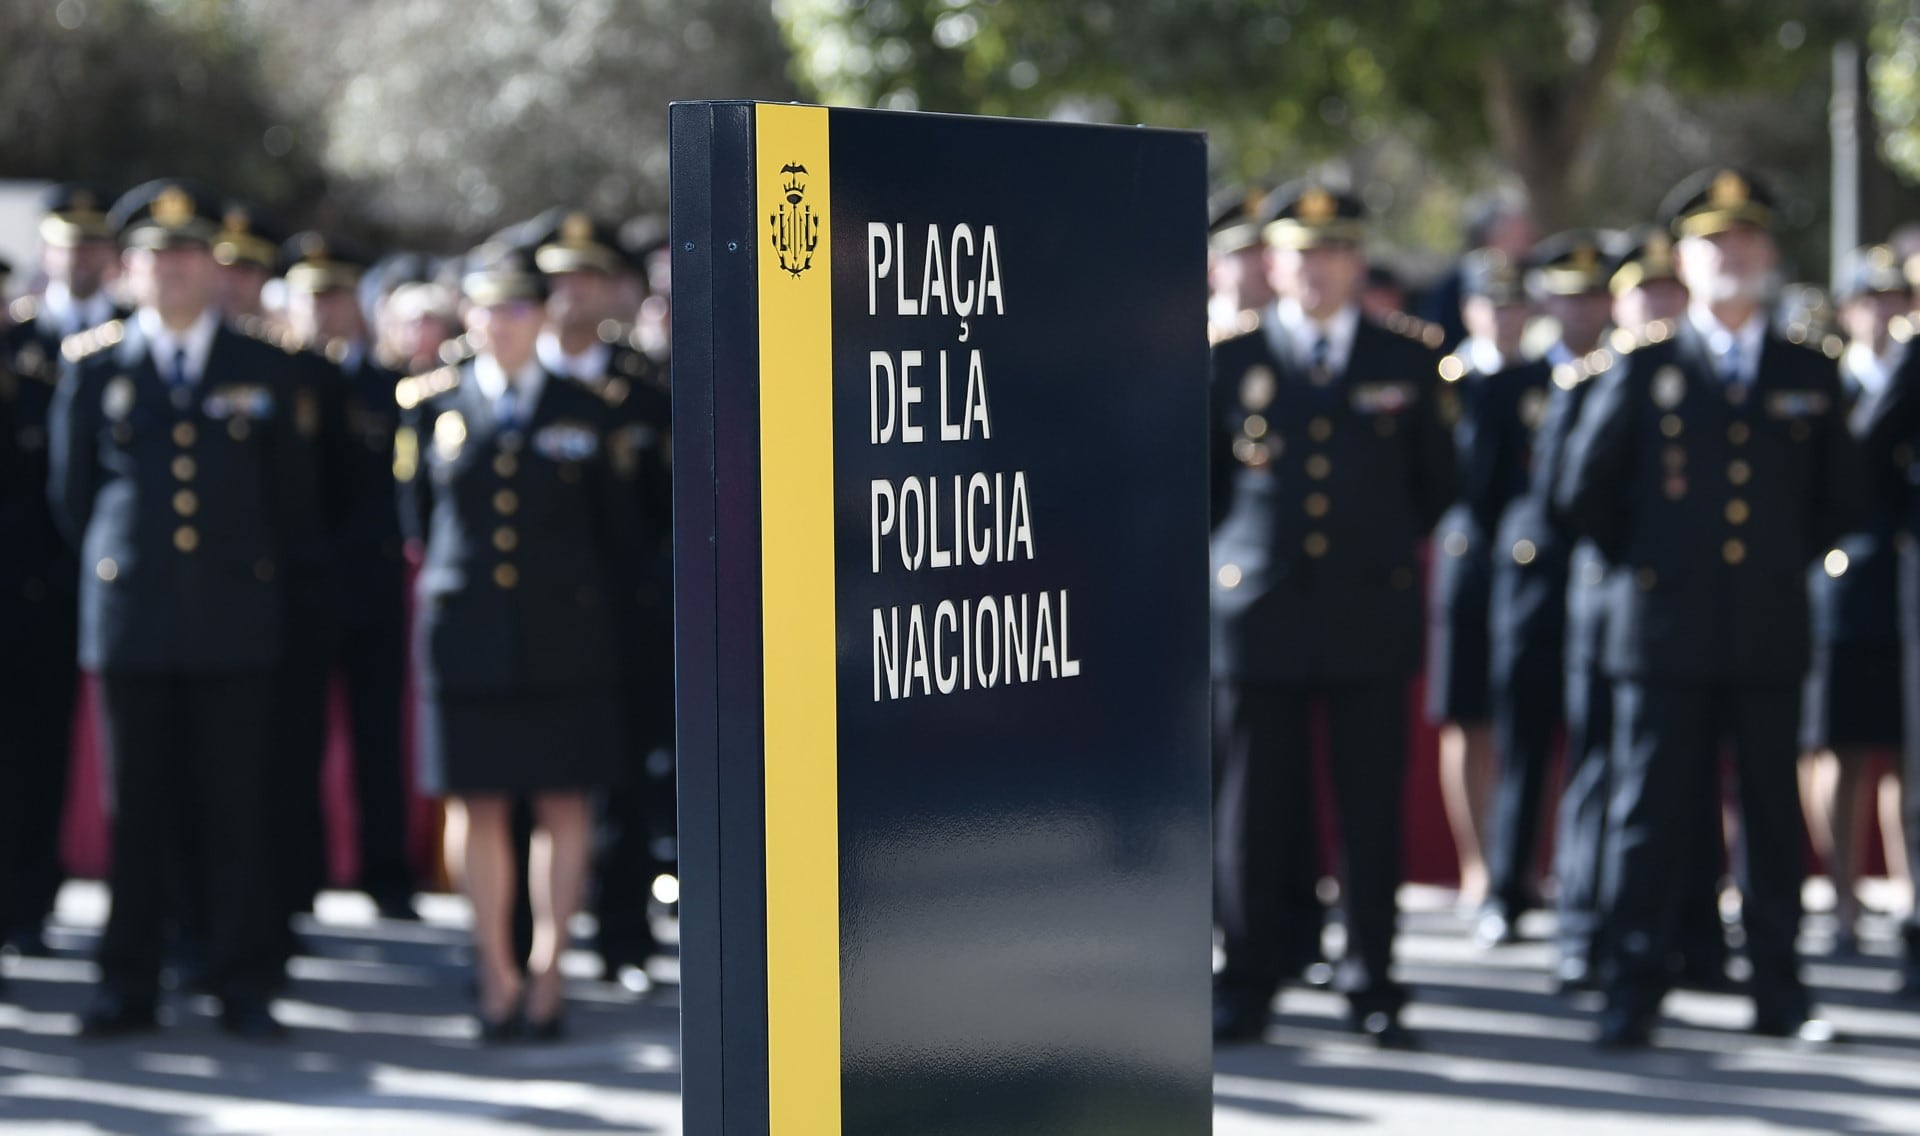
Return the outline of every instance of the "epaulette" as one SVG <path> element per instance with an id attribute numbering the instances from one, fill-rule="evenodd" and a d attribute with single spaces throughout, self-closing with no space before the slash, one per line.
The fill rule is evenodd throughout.
<path id="1" fill-rule="evenodd" d="M 126 336 L 125 322 L 116 319 L 87 330 L 76 333 L 63 339 L 61 346 L 61 356 L 72 362 L 77 362 L 119 343 Z"/>
<path id="2" fill-rule="evenodd" d="M 260 316 L 246 315 L 233 318 L 230 323 L 234 330 L 248 337 L 270 345 L 288 354 L 300 354 L 302 347 L 287 330 L 270 322 Z"/>
<path id="3" fill-rule="evenodd" d="M 457 365 L 473 358 L 478 354 L 477 350 L 466 333 L 443 342 L 438 349 L 437 353 L 442 362 L 449 365 Z"/>
<path id="4" fill-rule="evenodd" d="M 1620 350 L 1619 331 L 1609 339 L 1613 346 L 1597 348 L 1583 356 L 1554 366 L 1551 379 L 1558 388 L 1565 390 L 1571 390 L 1611 369 L 1626 351 Z"/>
<path id="5" fill-rule="evenodd" d="M 1436 324 L 1399 312 L 1388 312 L 1382 322 L 1387 329 L 1415 341 L 1432 350 L 1437 350 L 1445 344 L 1445 331 Z"/>
<path id="6" fill-rule="evenodd" d="M 31 295 L 24 295 L 15 299 L 9 307 L 9 313 L 12 320 L 17 323 L 24 323 L 36 318 L 39 312 L 39 297 Z"/>
<path id="7" fill-rule="evenodd" d="M 452 389 L 460 383 L 460 370 L 452 364 L 426 373 L 403 379 L 395 385 L 395 401 L 402 410 L 411 410 L 427 399 Z"/>

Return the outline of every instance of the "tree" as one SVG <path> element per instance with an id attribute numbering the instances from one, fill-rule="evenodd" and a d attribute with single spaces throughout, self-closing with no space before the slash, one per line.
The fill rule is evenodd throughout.
<path id="1" fill-rule="evenodd" d="M 1558 0 L 1349 0 L 1341 4 L 1287 0 L 776 0 L 803 78 L 828 100 L 945 110 L 1098 118 L 1210 129 L 1226 175 L 1258 176 L 1400 133 L 1440 160 L 1463 164 L 1491 154 L 1525 183 L 1539 221 L 1554 228 L 1573 220 L 1589 174 L 1594 137 L 1624 80 L 1657 81 L 1691 92 L 1762 86 L 1784 90 L 1824 75 L 1827 42 L 1858 13 L 1851 0 Z"/>

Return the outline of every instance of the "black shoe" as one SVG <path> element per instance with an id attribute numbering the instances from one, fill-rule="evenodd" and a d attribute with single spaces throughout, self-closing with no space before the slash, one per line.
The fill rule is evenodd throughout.
<path id="1" fill-rule="evenodd" d="M 89 1040 L 104 1040 L 153 1031 L 159 1027 L 155 1000 L 128 997 L 110 989 L 100 989 L 82 1014 L 79 1037 Z"/>
<path id="2" fill-rule="evenodd" d="M 225 1033 L 245 1040 L 261 1042 L 277 1041 L 286 1038 L 287 1028 L 274 1018 L 265 999 L 250 997 L 230 997 L 224 999 L 219 1017 L 219 1028 Z"/>
<path id="3" fill-rule="evenodd" d="M 528 1039 L 537 1042 L 554 1042 L 562 1039 L 566 1033 L 566 1015 L 563 1009 L 548 1020 L 538 1021 L 528 1018 L 525 1023 L 525 1033 Z"/>
<path id="4" fill-rule="evenodd" d="M 1516 943 L 1520 938 L 1517 927 L 1517 920 L 1510 918 L 1504 910 L 1492 906 L 1482 911 L 1478 919 L 1474 935 L 1475 943 L 1483 949 L 1491 949 Z"/>
<path id="5" fill-rule="evenodd" d="M 369 894 L 376 906 L 380 918 L 391 921 L 418 922 L 421 918 L 414 904 L 412 895 L 405 891 L 383 891 Z"/>
<path id="6" fill-rule="evenodd" d="M 1350 1024 L 1353 1031 L 1370 1039 L 1381 1049 L 1404 1051 L 1415 1051 L 1421 1048 L 1418 1037 L 1400 1023 L 1397 1013 L 1379 1010 L 1365 1013 L 1354 1011 Z"/>
<path id="7" fill-rule="evenodd" d="M 1269 1007 L 1265 1001 L 1256 1003 L 1252 998 L 1216 996 L 1212 1016 L 1213 1037 L 1216 1044 L 1241 1044 L 1256 1043 L 1262 1041 L 1269 1016 Z"/>
<path id="8" fill-rule="evenodd" d="M 478 1016 L 479 1030 L 479 1040 L 486 1045 L 504 1044 L 518 1039 L 523 1031 L 524 1023 L 517 1011 L 499 1019 L 490 1019 L 482 1015 Z"/>
<path id="9" fill-rule="evenodd" d="M 1611 1005 L 1601 1014 L 1599 1031 L 1595 1041 L 1596 1047 L 1605 1050 L 1625 1051 L 1645 1048 L 1650 1046 L 1656 1019 L 1656 1013 L 1640 1011 L 1617 1005 Z"/>
<path id="10" fill-rule="evenodd" d="M 1712 961 L 1687 962 L 1674 973 L 1672 983 L 1675 988 L 1707 993 L 1738 993 L 1742 985 L 1728 974 L 1724 958 Z"/>

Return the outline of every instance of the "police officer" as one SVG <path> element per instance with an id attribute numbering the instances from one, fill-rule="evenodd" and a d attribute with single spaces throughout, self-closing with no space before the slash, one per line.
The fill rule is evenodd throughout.
<path id="1" fill-rule="evenodd" d="M 1864 472 L 1846 427 L 1834 362 L 1769 331 L 1766 309 L 1779 254 L 1770 233 L 1772 198 L 1742 171 L 1716 168 L 1682 182 L 1663 208 L 1693 303 L 1674 329 L 1651 328 L 1646 342 L 1610 367 L 1581 410 L 1555 490 L 1557 504 L 1608 554 L 1606 666 L 1615 683 L 1616 737 L 1606 851 L 1606 1000 L 1598 1041 L 1613 1048 L 1646 1045 L 1671 979 L 1667 968 L 1687 876 L 1702 799 L 1714 796 L 1720 746 L 1727 742 L 1737 768 L 1743 828 L 1743 909 L 1758 1033 L 1817 1041 L 1831 1038 L 1831 1028 L 1814 1018 L 1795 955 L 1803 874 L 1793 750 L 1799 724 L 1799 689 L 1808 660 L 1805 571 L 1846 527 L 1863 487 Z"/>
<path id="2" fill-rule="evenodd" d="M 1556 986 L 1567 992 L 1594 985 L 1594 943 L 1600 928 L 1600 892 L 1612 741 L 1612 685 L 1600 663 L 1604 635 L 1606 558 L 1590 539 L 1572 537 L 1549 501 L 1565 443 L 1596 374 L 1612 364 L 1612 355 L 1604 350 L 1553 368 L 1554 387 L 1535 444 L 1531 495 L 1539 500 L 1532 514 L 1549 522 L 1539 538 L 1570 546 L 1566 598 L 1565 686 L 1566 772 L 1558 811 L 1554 855 L 1556 882 Z M 1671 237 L 1665 226 L 1644 226 L 1624 234 L 1609 257 L 1614 330 L 1610 340 L 1629 350 L 1657 323 L 1679 319 L 1687 311 L 1688 293 L 1676 276 Z M 1722 851 L 1719 801 L 1714 797 L 1701 802 L 1697 827 L 1697 869 L 1686 879 L 1678 943 L 1669 961 L 1679 985 L 1712 990 L 1726 989 L 1726 949 L 1718 908 L 1718 880 Z"/>
<path id="3" fill-rule="evenodd" d="M 205 850 L 193 879 L 208 911 L 207 981 L 221 1001 L 221 1027 L 250 1039 L 280 1035 L 267 1003 L 277 961 L 265 795 L 274 673 L 285 645 L 282 569 L 293 533 L 314 504 L 301 495 L 313 479 L 302 463 L 314 416 L 296 391 L 295 364 L 282 350 L 230 330 L 219 318 L 217 266 L 209 250 L 220 223 L 216 197 L 198 184 L 169 179 L 142 184 L 109 211 L 140 310 L 65 342 L 66 365 L 50 417 L 50 498 L 63 530 L 80 550 L 80 664 L 98 673 L 105 754 L 113 791 L 112 910 L 98 952 L 100 983 L 82 1022 L 83 1036 L 110 1036 L 155 1026 L 161 942 L 180 828 L 192 827 Z"/>
<path id="4" fill-rule="evenodd" d="M 1879 780 L 1876 758 L 1897 753 L 1901 743 L 1897 549 L 1893 543 L 1899 520 L 1896 505 L 1876 498 L 1861 529 L 1845 536 L 1809 572 L 1814 655 L 1807 682 L 1802 734 L 1802 795 L 1810 833 L 1836 891 L 1836 952 L 1851 953 L 1856 947 L 1860 903 L 1856 892 L 1859 820 L 1868 814 L 1869 799 Z M 1877 415 L 1907 348 L 1913 296 L 1894 251 L 1884 245 L 1854 251 L 1833 296 L 1848 343 L 1839 362 L 1849 418 L 1858 433 Z M 1898 819 L 1887 835 L 1898 856 Z"/>
<path id="5" fill-rule="evenodd" d="M 424 561 L 417 583 L 422 788 L 448 798 L 447 860 L 474 906 L 482 1036 L 500 1040 L 525 1025 L 537 1037 L 558 1036 L 563 1008 L 559 959 L 570 943 L 569 921 L 580 900 L 589 860 L 588 794 L 616 780 L 624 747 L 617 589 L 634 575 L 628 489 L 636 458 L 605 400 L 568 378 L 548 373 L 534 352 L 547 289 L 528 248 L 489 246 L 475 251 L 463 280 L 474 358 L 402 382 L 394 397 L 408 419 L 401 436 L 403 525 L 424 544 Z M 542 854 L 533 858 L 534 931 L 524 979 L 512 943 L 512 801 L 530 799 Z"/>
<path id="6" fill-rule="evenodd" d="M 1398 1017 L 1407 995 L 1390 974 L 1401 844 L 1400 808 L 1406 744 L 1406 684 L 1419 665 L 1422 616 L 1417 574 L 1419 545 L 1458 490 L 1455 454 L 1437 404 L 1437 331 L 1406 320 L 1400 333 L 1362 318 L 1356 300 L 1365 273 L 1363 208 L 1357 199 L 1311 183 L 1279 190 L 1265 234 L 1271 280 L 1282 297 L 1254 331 L 1222 341 L 1213 351 L 1214 514 L 1212 608 L 1216 727 L 1217 915 L 1225 934 L 1226 960 L 1215 989 L 1215 1037 L 1228 1041 L 1258 1038 L 1278 984 L 1318 957 L 1320 920 L 1316 901 L 1308 717 L 1315 702 L 1325 706 L 1346 871 L 1347 949 L 1334 979 L 1349 1001 L 1351 1026 L 1388 1046 L 1412 1043 Z"/>
<path id="7" fill-rule="evenodd" d="M 1525 287 L 1561 330 L 1561 337 L 1543 358 L 1503 370 L 1489 385 L 1483 443 L 1513 488 L 1494 530 L 1490 608 L 1494 747 L 1500 758 L 1492 795 L 1487 841 L 1491 891 L 1475 933 L 1481 946 L 1494 946 L 1515 940 L 1520 916 L 1533 903 L 1531 869 L 1552 738 L 1562 707 L 1567 548 L 1547 517 L 1547 492 L 1539 479 L 1543 455 L 1539 444 L 1555 365 L 1573 366 L 1607 323 L 1606 259 L 1595 233 L 1575 231 L 1546 238 L 1529 256 Z"/>
<path id="8" fill-rule="evenodd" d="M 627 755 L 623 774 L 604 802 L 598 872 L 598 948 L 605 975 L 636 991 L 650 986 L 644 964 L 658 949 L 647 912 L 655 881 L 667 866 L 657 852 L 655 817 L 663 811 L 658 798 L 672 791 L 672 651 L 669 450 L 671 423 L 668 370 L 632 345 L 630 328 L 615 318 L 623 308 L 622 282 L 642 271 L 628 256 L 615 230 L 579 210 L 553 209 L 527 223 L 521 231 L 549 285 L 545 324 L 536 343 L 536 354 L 549 373 L 567 376 L 600 394 L 622 423 L 620 437 L 635 461 L 633 542 L 644 553 L 640 575 L 622 595 Z"/>
<path id="9" fill-rule="evenodd" d="M 61 339 L 125 314 L 110 302 L 104 284 L 115 254 L 103 196 L 93 187 L 66 183 L 48 191 L 39 227 L 47 286 L 42 298 L 23 297 L 10 305 L 14 324 L 0 333 L 0 403 L 4 407 L 4 469 L 0 469 L 0 626 L 7 627 L 8 650 L 0 654 L 0 720 L 7 724 L 10 752 L 7 791 L 0 795 L 0 939 L 23 954 L 45 954 L 42 926 L 53 906 L 62 877 L 58 848 L 67 782 L 76 678 L 67 665 L 75 650 L 77 561 L 56 527 L 47 503 L 47 414 L 58 378 Z"/>
<path id="10" fill-rule="evenodd" d="M 1426 677 L 1426 717 L 1440 728 L 1440 781 L 1459 862 L 1462 903 L 1477 907 L 1488 898 L 1484 835 L 1494 755 L 1489 720 L 1491 537 L 1500 515 L 1521 482 L 1511 457 L 1488 444 L 1493 424 L 1483 421 L 1494 376 L 1520 363 L 1520 345 L 1529 312 L 1517 264 L 1500 251 L 1484 249 L 1470 253 L 1461 267 L 1462 319 L 1468 337 L 1440 364 L 1442 410 L 1451 421 L 1461 471 L 1462 497 L 1443 515 L 1434 535 L 1435 556 L 1430 582 Z"/>
<path id="11" fill-rule="evenodd" d="M 402 743 L 402 694 L 405 683 L 406 574 L 394 477 L 394 441 L 399 421 L 393 395 L 401 375 L 378 365 L 356 293 L 369 260 L 354 247 L 311 230 L 292 235 L 280 248 L 288 333 L 297 346 L 320 353 L 338 371 L 345 432 L 340 475 L 350 483 L 349 498 L 331 544 L 332 577 L 338 584 L 339 633 L 334 645 L 346 696 L 353 757 L 359 884 L 385 919 L 417 919 L 412 903 L 413 883 L 406 859 L 406 782 Z"/>
<path id="12" fill-rule="evenodd" d="M 257 206 L 237 199 L 229 199 L 223 207 L 220 230 L 213 244 L 213 254 L 221 269 L 221 305 L 227 317 L 237 327 L 249 333 L 265 332 L 267 319 L 263 296 L 265 287 L 277 271 L 280 246 L 286 232 Z"/>

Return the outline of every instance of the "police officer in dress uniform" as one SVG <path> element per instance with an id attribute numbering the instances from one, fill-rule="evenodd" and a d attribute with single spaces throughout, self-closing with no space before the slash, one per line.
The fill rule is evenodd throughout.
<path id="1" fill-rule="evenodd" d="M 100 984 L 82 1020 L 82 1036 L 105 1037 L 155 1026 L 162 939 L 181 827 L 196 829 L 204 850 L 193 879 L 208 916 L 206 981 L 221 1001 L 220 1023 L 227 1031 L 256 1040 L 280 1035 L 266 1000 L 277 970 L 268 819 L 263 807 L 272 738 L 273 674 L 285 647 L 283 564 L 303 516 L 312 512 L 304 437 L 315 421 L 297 389 L 297 363 L 281 349 L 231 330 L 219 318 L 217 267 L 209 249 L 221 223 L 215 195 L 191 182 L 161 179 L 128 192 L 110 211 L 139 311 L 66 341 L 66 363 L 50 418 L 50 498 L 63 530 L 80 550 L 80 663 L 98 674 L 105 754 L 112 790 L 112 909 L 98 952 Z"/>
<path id="2" fill-rule="evenodd" d="M 220 228 L 211 249 L 221 268 L 222 304 L 229 321 L 241 332 L 276 343 L 296 358 L 301 410 L 314 418 L 299 435 L 311 452 L 303 465 L 316 479 L 307 490 L 320 507 L 307 515 L 282 567 L 287 627 L 276 685 L 275 739 L 266 803 L 275 835 L 276 897 L 285 918 L 280 953 L 289 960 L 300 947 L 290 924 L 294 915 L 309 909 L 325 880 L 325 830 L 320 804 L 320 773 L 325 751 L 327 677 L 341 622 L 340 586 L 330 554 L 334 538 L 351 506 L 353 487 L 345 436 L 345 384 L 337 368 L 319 353 L 291 340 L 283 323 L 266 317 L 262 291 L 278 270 L 284 231 L 251 203 L 230 199 L 223 205 Z"/>
<path id="3" fill-rule="evenodd" d="M 1860 530 L 1846 535 L 1809 572 L 1814 655 L 1807 682 L 1802 731 L 1802 793 L 1809 829 L 1836 891 L 1836 953 L 1852 953 L 1858 946 L 1856 926 L 1861 906 L 1856 892 L 1859 820 L 1867 815 L 1878 780 L 1877 756 L 1897 755 L 1902 741 L 1898 601 L 1897 505 L 1876 496 Z M 1848 343 L 1839 362 L 1848 416 L 1858 435 L 1877 414 L 1908 347 L 1913 296 L 1893 249 L 1875 245 L 1853 252 L 1833 296 Z M 1889 840 L 1897 849 L 1897 817 Z"/>
<path id="4" fill-rule="evenodd" d="M 474 906 L 481 1036 L 500 1040 L 527 1029 L 540 1038 L 559 1036 L 563 1010 L 560 962 L 587 874 L 590 837 L 588 794 L 618 779 L 624 746 L 618 589 L 635 574 L 629 494 L 636 463 L 619 419 L 599 395 L 542 367 L 535 350 L 547 288 L 528 248 L 493 244 L 474 251 L 464 280 L 473 357 L 400 383 L 394 396 L 407 421 L 399 437 L 403 525 L 425 548 L 416 588 L 421 788 L 448 799 L 447 860 Z M 531 857 L 534 929 L 524 977 L 512 941 L 511 914 L 516 885 L 511 816 L 518 798 L 531 800 L 539 855 Z"/>
<path id="5" fill-rule="evenodd" d="M 1676 237 L 1679 273 L 1694 299 L 1676 326 L 1650 328 L 1646 342 L 1609 367 L 1581 410 L 1555 490 L 1557 505 L 1608 554 L 1606 669 L 1615 682 L 1616 736 L 1606 846 L 1603 1047 L 1645 1046 L 1672 978 L 1668 968 L 1696 843 L 1701 800 L 1714 796 L 1720 747 L 1726 742 L 1737 769 L 1744 837 L 1739 860 L 1756 1032 L 1814 1042 L 1831 1039 L 1831 1028 L 1814 1017 L 1795 954 L 1803 873 L 1794 750 L 1808 649 L 1805 570 L 1848 527 L 1865 475 L 1846 423 L 1834 361 L 1771 332 L 1765 315 L 1779 254 L 1770 233 L 1771 198 L 1742 171 L 1716 168 L 1677 186 L 1662 211 Z"/>
<path id="6" fill-rule="evenodd" d="M 7 724 L 9 753 L 7 790 L 0 797 L 0 940 L 23 954 L 45 954 L 42 928 L 62 880 L 58 848 L 68 776 L 76 677 L 66 663 L 75 655 L 77 561 L 55 524 L 47 502 L 47 413 L 59 378 L 61 340 L 124 315 L 108 298 L 104 284 L 116 254 L 105 211 L 109 200 L 95 187 L 64 183 L 46 193 L 39 227 L 46 294 L 18 299 L 11 306 L 12 326 L 0 333 L 0 402 L 5 408 L 4 471 L 0 473 L 0 624 L 7 629 L 8 649 L 0 654 L 0 720 Z"/>
<path id="7" fill-rule="evenodd" d="M 1501 513 L 1521 483 L 1510 457 L 1487 444 L 1491 424 L 1484 421 L 1493 377 L 1519 362 L 1520 341 L 1529 314 L 1517 264 L 1500 251 L 1485 249 L 1470 253 L 1461 266 L 1462 321 L 1468 335 L 1440 365 L 1442 412 L 1451 423 L 1461 471 L 1462 496 L 1444 514 L 1434 534 L 1435 552 L 1429 590 L 1425 710 L 1428 721 L 1440 726 L 1440 782 L 1459 862 L 1462 901 L 1476 907 L 1486 900 L 1485 824 L 1494 755 L 1489 722 L 1491 535 Z"/>
<path id="8" fill-rule="evenodd" d="M 1607 261 L 1596 234 L 1578 230 L 1548 238 L 1529 254 L 1525 286 L 1563 333 L 1545 357 L 1506 369 L 1492 380 L 1483 417 L 1485 444 L 1514 487 L 1494 530 L 1491 607 L 1493 740 L 1499 759 L 1491 801 L 1487 842 L 1492 890 L 1475 932 L 1477 941 L 1488 948 L 1515 940 L 1520 916 L 1533 902 L 1531 870 L 1553 733 L 1562 708 L 1567 547 L 1557 538 L 1547 515 L 1546 491 L 1539 478 L 1543 455 L 1539 443 L 1555 365 L 1574 365 L 1583 351 L 1591 350 L 1608 320 Z"/>
<path id="9" fill-rule="evenodd" d="M 1351 197 L 1307 183 L 1279 191 L 1266 233 L 1271 280 L 1282 297 L 1254 330 L 1213 348 L 1213 672 L 1215 683 L 1217 917 L 1225 933 L 1226 967 L 1216 979 L 1214 1029 L 1221 1041 L 1257 1039 L 1278 984 L 1319 955 L 1308 718 L 1316 702 L 1326 710 L 1346 873 L 1347 947 L 1334 983 L 1348 997 L 1352 1026 L 1387 1046 L 1412 1043 L 1398 1017 L 1407 994 L 1389 975 L 1401 865 L 1401 803 L 1407 728 L 1407 684 L 1420 662 L 1421 595 L 1416 576 L 1420 543 L 1457 492 L 1459 472 L 1437 399 L 1437 332 L 1407 319 L 1397 331 L 1362 318 L 1356 299 L 1365 271 L 1363 206 Z"/>
<path id="10" fill-rule="evenodd" d="M 357 832 L 358 884 L 386 919 L 415 920 L 412 876 L 406 861 L 407 782 L 403 763 L 402 706 L 406 664 L 406 572 L 394 476 L 394 441 L 399 420 L 393 396 L 401 375 L 378 364 L 356 293 L 369 260 L 356 249 L 313 230 L 292 235 L 279 249 L 287 296 L 287 331 L 297 346 L 321 353 L 338 372 L 346 427 L 344 474 L 351 484 L 348 504 L 331 544 L 332 574 L 339 586 L 339 628 L 335 658 L 344 682 L 352 746 Z"/>

